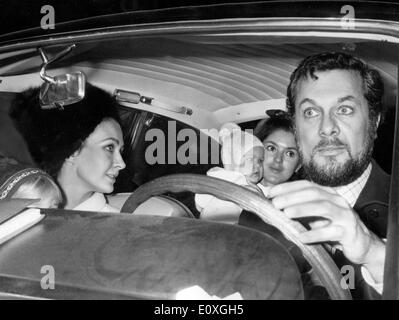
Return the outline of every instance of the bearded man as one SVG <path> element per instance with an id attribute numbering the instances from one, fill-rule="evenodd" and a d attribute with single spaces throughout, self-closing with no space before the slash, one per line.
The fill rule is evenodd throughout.
<path id="1" fill-rule="evenodd" d="M 377 129 L 383 118 L 384 112 L 382 103 L 383 83 L 378 72 L 370 68 L 360 60 L 348 54 L 331 52 L 314 55 L 304 59 L 291 76 L 287 92 L 287 108 L 293 119 L 299 151 L 306 180 L 284 183 L 273 187 L 269 193 L 275 207 L 282 210 L 291 219 L 313 218 L 309 230 L 300 235 L 300 240 L 307 244 L 318 243 L 332 244 L 332 255 L 338 266 L 351 264 L 359 271 L 356 275 L 356 287 L 353 293 L 355 298 L 375 298 L 378 291 L 381 295 L 385 254 L 385 244 L 381 239 L 386 237 L 389 195 L 390 178 L 372 158 L 374 142 L 377 135 Z M 261 220 L 248 213 L 242 213 L 239 224 L 260 229 Z"/>

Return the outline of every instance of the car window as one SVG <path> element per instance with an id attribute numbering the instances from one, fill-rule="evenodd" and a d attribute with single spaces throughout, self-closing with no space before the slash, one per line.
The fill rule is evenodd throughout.
<path id="1" fill-rule="evenodd" d="M 120 106 L 120 113 L 125 143 L 123 155 L 127 167 L 121 172 L 115 187 L 115 192 L 132 192 L 139 186 L 158 177 L 178 173 L 186 173 L 205 174 L 211 167 L 220 166 L 220 147 L 217 142 L 199 130 L 184 123 L 158 114 L 126 107 Z"/>

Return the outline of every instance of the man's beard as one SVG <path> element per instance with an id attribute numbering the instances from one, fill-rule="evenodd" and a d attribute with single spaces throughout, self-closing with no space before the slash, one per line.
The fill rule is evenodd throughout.
<path id="1" fill-rule="evenodd" d="M 346 146 L 350 158 L 344 163 L 340 163 L 337 161 L 331 160 L 329 164 L 321 166 L 317 165 L 314 160 L 314 154 L 312 154 L 310 161 L 307 162 L 303 161 L 302 166 L 306 179 L 314 182 L 320 185 L 334 187 L 346 185 L 356 180 L 364 172 L 371 161 L 373 151 L 375 135 L 375 125 L 369 128 L 369 133 L 362 153 L 360 153 L 357 157 L 353 157 L 350 152 L 349 148 Z M 319 147 L 331 145 L 332 146 L 345 146 L 340 140 L 336 139 L 329 141 L 321 141 L 318 145 Z M 301 150 L 299 150 L 301 158 L 303 159 L 303 155 Z"/>

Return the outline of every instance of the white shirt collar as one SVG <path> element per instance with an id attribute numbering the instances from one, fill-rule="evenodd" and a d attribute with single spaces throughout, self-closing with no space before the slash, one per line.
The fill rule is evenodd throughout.
<path id="1" fill-rule="evenodd" d="M 86 211 L 91 211 L 110 212 L 118 212 L 118 210 L 108 205 L 105 196 L 101 193 L 95 192 L 95 193 L 83 202 L 74 208 L 73 210 Z"/>
<path id="2" fill-rule="evenodd" d="M 347 201 L 352 208 L 355 204 L 368 179 L 371 173 L 372 165 L 372 163 L 370 163 L 364 172 L 363 172 L 361 176 L 351 183 L 347 185 L 343 186 L 335 187 L 334 190 L 340 195 L 347 200 Z"/>

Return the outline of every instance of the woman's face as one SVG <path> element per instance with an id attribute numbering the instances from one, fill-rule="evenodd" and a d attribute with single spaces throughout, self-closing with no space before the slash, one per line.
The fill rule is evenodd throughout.
<path id="1" fill-rule="evenodd" d="M 278 129 L 270 134 L 263 142 L 265 149 L 265 156 L 263 165 L 264 169 L 262 184 L 266 186 L 275 185 L 287 181 L 293 174 L 299 163 L 299 157 L 295 140 L 293 133 L 286 131 L 282 129 Z"/>
<path id="2" fill-rule="evenodd" d="M 102 121 L 85 141 L 81 149 L 75 157 L 74 161 L 76 168 L 76 174 L 78 179 L 82 184 L 83 188 L 90 192 L 94 192 L 109 193 L 113 191 L 115 182 L 120 170 L 124 169 L 126 166 L 121 156 L 121 149 L 123 149 L 123 135 L 119 124 L 114 119 L 107 119 Z"/>

